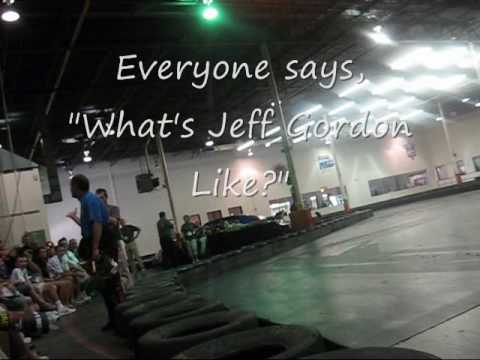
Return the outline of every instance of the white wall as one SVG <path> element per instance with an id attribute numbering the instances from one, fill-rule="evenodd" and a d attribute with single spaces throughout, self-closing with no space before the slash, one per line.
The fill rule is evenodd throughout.
<path id="1" fill-rule="evenodd" d="M 15 173 L 0 174 L 0 199 L 2 203 L 0 207 L 0 216 L 2 221 L 0 223 L 0 241 L 5 242 L 12 245 L 21 243 L 21 239 L 24 233 L 34 231 L 45 230 L 47 239 L 49 239 L 49 221 L 47 215 L 47 207 L 44 205 L 39 174 L 37 169 L 34 169 Z M 17 195 L 17 178 L 18 180 L 19 190 Z"/>
<path id="2" fill-rule="evenodd" d="M 351 206 L 357 207 L 431 189 L 443 185 L 436 178 L 434 167 L 449 162 L 449 156 L 441 124 L 437 122 L 432 129 L 414 132 L 414 137 L 408 140 L 416 145 L 416 156 L 412 159 L 408 157 L 404 145 L 407 140 L 402 138 L 377 140 L 358 140 L 338 143 L 336 147 L 338 160 L 350 198 Z M 180 219 L 185 214 L 200 214 L 203 222 L 207 222 L 207 212 L 220 209 L 227 216 L 229 207 L 242 206 L 245 214 L 271 215 L 268 201 L 289 196 L 287 185 L 275 185 L 270 188 L 268 196 L 215 198 L 211 197 L 192 198 L 193 175 L 197 169 L 200 173 L 200 190 L 212 187 L 219 168 L 231 168 L 233 178 L 241 177 L 247 168 L 250 173 L 260 174 L 286 162 L 279 146 L 273 146 L 269 149 L 255 148 L 255 156 L 251 158 L 246 157 L 246 152 L 231 151 L 227 152 L 206 153 L 193 157 L 189 154 L 168 155 L 168 162 L 177 215 Z M 142 159 L 124 159 L 111 168 L 105 163 L 98 163 L 91 167 L 82 166 L 75 168 L 75 173 L 83 173 L 90 178 L 93 190 L 99 187 L 107 188 L 119 207 L 127 221 L 140 227 L 143 231 L 138 243 L 142 254 L 155 253 L 159 248 L 156 224 L 158 211 L 165 210 L 170 216 L 167 194 L 163 188 L 147 194 L 137 194 L 135 178 L 145 167 Z M 338 186 L 338 180 L 335 168 L 320 170 L 318 160 L 320 155 L 331 155 L 331 148 L 314 141 L 307 144 L 295 145 L 293 154 L 297 175 L 302 193 L 317 191 Z M 480 154 L 480 120 L 475 115 L 449 125 L 455 150 L 465 161 L 468 171 L 473 171 L 472 156 Z M 64 201 L 58 204 L 47 205 L 51 234 L 54 241 L 64 236 L 80 238 L 79 229 L 64 217 L 66 213 L 79 205 L 69 194 L 68 174 L 60 169 L 60 176 Z M 416 171 L 428 169 L 429 185 L 374 197 L 370 193 L 368 184 L 369 180 Z M 109 177 L 109 168 L 112 174 L 113 183 Z M 159 168 L 154 168 L 155 173 L 159 175 Z"/>

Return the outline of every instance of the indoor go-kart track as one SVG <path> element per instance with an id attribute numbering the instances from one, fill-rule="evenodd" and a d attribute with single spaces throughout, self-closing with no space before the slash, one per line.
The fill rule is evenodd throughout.
<path id="1" fill-rule="evenodd" d="M 398 207 L 377 212 L 373 218 L 261 263 L 227 273 L 191 289 L 206 297 L 219 299 L 229 306 L 254 311 L 260 316 L 279 323 L 308 325 L 318 328 L 325 337 L 350 347 L 398 345 L 428 352 L 443 358 L 480 357 L 480 351 L 480 285 L 480 192 L 476 191 Z"/>
<path id="2" fill-rule="evenodd" d="M 254 311 L 257 315 L 279 323 L 315 326 L 329 339 L 349 347 L 397 345 L 428 352 L 443 358 L 478 358 L 480 354 L 480 307 L 480 242 L 480 192 L 476 191 L 375 212 L 374 217 L 263 262 L 228 272 L 221 276 L 189 287 L 189 291 L 224 302 L 228 307 Z M 103 308 L 98 300 L 62 321 L 62 331 L 36 342 L 39 348 L 49 352 L 52 358 L 124 358 L 132 355 L 125 341 L 98 330 L 105 317 Z"/>

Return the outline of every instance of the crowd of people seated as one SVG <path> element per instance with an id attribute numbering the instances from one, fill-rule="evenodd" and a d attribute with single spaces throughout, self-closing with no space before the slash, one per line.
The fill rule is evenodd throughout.
<path id="1" fill-rule="evenodd" d="M 37 337 L 50 330 L 58 330 L 56 323 L 60 318 L 74 313 L 78 307 L 90 301 L 91 297 L 87 295 L 90 281 L 90 277 L 83 267 L 77 251 L 78 247 L 77 240 L 60 239 L 56 246 L 52 243 L 48 243 L 44 246 L 37 246 L 27 233 L 23 238 L 22 246 L 10 248 L 0 243 L 0 330 L 8 336 L 7 342 L 10 349 L 10 358 L 40 359 L 45 358 L 36 353 L 31 343 L 31 337 Z"/>

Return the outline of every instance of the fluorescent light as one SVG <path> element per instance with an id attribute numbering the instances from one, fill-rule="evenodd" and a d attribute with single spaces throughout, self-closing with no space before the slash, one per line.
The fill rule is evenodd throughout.
<path id="1" fill-rule="evenodd" d="M 352 94 L 357 91 L 369 85 L 370 83 L 371 82 L 367 79 L 360 84 L 356 84 L 350 88 L 339 94 L 339 97 L 344 98 L 342 97 L 347 97 L 347 96 Z"/>
<path id="2" fill-rule="evenodd" d="M 311 134 L 308 134 L 308 136 L 304 136 L 298 137 L 292 140 L 292 143 L 296 144 L 300 142 L 305 141 L 309 138 L 313 137 L 312 136 Z"/>
<path id="3" fill-rule="evenodd" d="M 350 102 L 341 106 L 336 109 L 329 112 L 329 115 L 332 116 L 342 112 L 354 106 L 355 104 L 354 102 Z"/>
<path id="4" fill-rule="evenodd" d="M 306 128 L 315 124 L 315 121 L 312 120 L 308 122 L 295 128 L 295 131 L 302 130 L 306 129 Z"/>
<path id="5" fill-rule="evenodd" d="M 422 114 L 422 110 L 417 110 L 419 109 L 415 110 L 406 115 L 401 117 L 401 119 L 406 120 L 414 117 L 420 114 L 421 112 Z"/>
<path id="6" fill-rule="evenodd" d="M 377 95 L 382 95 L 390 92 L 394 90 L 402 87 L 405 83 L 405 79 L 403 78 L 394 78 L 384 82 L 384 83 L 372 89 L 372 94 Z"/>
<path id="7" fill-rule="evenodd" d="M 251 140 L 247 142 L 238 146 L 237 151 L 242 151 L 254 145 L 255 143 L 255 141 L 253 140 Z"/>
<path id="8" fill-rule="evenodd" d="M 370 111 L 371 112 L 386 105 L 389 102 L 385 99 L 381 99 L 373 102 L 361 109 L 361 112 L 366 112 Z"/>
<path id="9" fill-rule="evenodd" d="M 92 157 L 88 156 L 85 156 L 83 159 L 84 162 L 86 163 L 90 163 L 92 161 Z"/>
<path id="10" fill-rule="evenodd" d="M 310 109 L 306 111 L 305 110 L 305 114 L 310 115 L 317 111 L 321 110 L 323 107 L 324 106 L 320 104 L 316 106 L 315 106 Z"/>
<path id="11" fill-rule="evenodd" d="M 467 103 L 472 99 L 470 98 L 464 98 L 463 100 L 462 98 L 462 103 Z"/>
<path id="12" fill-rule="evenodd" d="M 392 118 L 399 117 L 399 113 L 397 112 L 393 112 L 395 113 L 391 113 L 376 120 L 378 122 L 390 120 Z"/>
<path id="13" fill-rule="evenodd" d="M 79 140 L 75 138 L 64 138 L 66 139 L 62 139 L 62 143 L 67 144 L 74 144 L 79 142 Z"/>
<path id="14" fill-rule="evenodd" d="M 252 157 L 254 154 L 252 150 L 250 149 L 249 148 L 248 155 L 250 157 Z"/>
<path id="15" fill-rule="evenodd" d="M 282 137 L 280 136 L 266 143 L 266 147 L 268 148 L 271 147 L 272 144 L 279 142 L 282 140 Z"/>
<path id="16" fill-rule="evenodd" d="M 437 90 L 447 90 L 451 88 L 459 85 L 464 82 L 467 78 L 468 77 L 464 74 L 460 74 L 462 75 L 457 75 L 451 76 L 445 79 L 437 78 L 437 81 L 433 83 L 433 88 Z"/>
<path id="17" fill-rule="evenodd" d="M 423 61 L 423 60 L 427 56 L 433 51 L 431 47 L 420 47 L 412 51 L 393 62 L 390 67 L 395 70 L 405 70 Z"/>
<path id="18" fill-rule="evenodd" d="M 477 104 L 476 102 L 475 107 L 480 108 L 480 102 L 478 103 Z"/>
<path id="19" fill-rule="evenodd" d="M 268 133 L 265 134 L 265 138 L 266 136 L 267 138 L 274 134 L 275 134 L 281 130 L 281 127 L 279 126 L 276 127 L 266 132 Z"/>
<path id="20" fill-rule="evenodd" d="M 380 25 L 378 25 L 374 27 L 373 30 L 373 31 L 377 33 L 381 33 L 383 29 L 384 28 Z"/>
<path id="21" fill-rule="evenodd" d="M 465 74 L 460 74 L 458 75 L 453 75 L 447 78 L 443 77 L 433 76 L 422 76 L 418 77 L 408 84 L 403 90 L 408 91 L 414 92 L 423 91 L 427 89 L 432 89 L 442 91 L 448 90 L 461 84 L 468 78 Z"/>
<path id="22" fill-rule="evenodd" d="M 441 116 L 438 116 L 436 119 L 436 121 L 442 121 L 445 119 Z"/>
<path id="23" fill-rule="evenodd" d="M 372 40 L 379 44 L 386 45 L 390 45 L 394 44 L 394 41 L 386 34 L 382 32 L 371 32 L 367 34 Z"/>
<path id="24" fill-rule="evenodd" d="M 214 145 L 214 141 L 212 140 L 210 140 L 206 142 L 205 145 L 205 146 L 210 147 L 212 147 Z"/>
<path id="25" fill-rule="evenodd" d="M 390 104 L 389 108 L 392 109 L 394 109 L 402 107 L 410 103 L 415 101 L 416 99 L 415 97 L 411 96 L 412 97 L 408 97 L 401 100 L 396 103 L 392 104 Z"/>
<path id="26" fill-rule="evenodd" d="M 8 8 L 10 9 L 4 11 L 1 15 L 2 20 L 6 22 L 15 22 L 19 20 L 20 16 L 20 14 L 15 10 L 11 8 Z"/>

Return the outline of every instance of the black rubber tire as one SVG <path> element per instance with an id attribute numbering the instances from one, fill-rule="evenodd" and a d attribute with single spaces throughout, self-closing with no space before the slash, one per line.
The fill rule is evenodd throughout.
<path id="1" fill-rule="evenodd" d="M 177 286 L 180 284 L 176 281 L 172 281 L 171 280 L 167 281 L 153 282 L 147 284 L 141 285 L 136 284 L 136 286 L 126 292 L 126 297 L 134 296 L 140 292 L 147 290 L 154 289 L 159 289 L 172 286 Z"/>
<path id="2" fill-rule="evenodd" d="M 183 286 L 179 285 L 170 285 L 172 286 L 157 288 L 139 289 L 139 290 L 135 295 L 131 295 L 127 297 L 125 302 L 132 302 L 140 300 L 147 300 L 150 298 L 154 297 L 155 294 L 169 293 L 177 291 L 182 291 L 184 290 Z"/>
<path id="3" fill-rule="evenodd" d="M 117 312 L 121 313 L 127 310 L 132 307 L 148 302 L 153 301 L 166 296 L 177 293 L 185 293 L 185 289 L 182 287 L 176 287 L 172 288 L 167 288 L 149 292 L 145 293 L 134 298 L 129 299 L 117 306 Z"/>
<path id="4" fill-rule="evenodd" d="M 152 354 L 162 354 L 162 358 L 170 358 L 179 353 L 201 343 L 223 336 L 234 333 L 253 329 L 258 327 L 258 321 L 255 314 L 235 311 L 223 311 L 200 316 L 189 318 L 165 325 L 147 332 L 144 336 L 139 339 L 136 349 L 136 359 L 148 359 L 152 358 Z"/>
<path id="5" fill-rule="evenodd" d="M 412 350 L 397 348 L 367 348 L 363 349 L 354 349 L 331 352 L 304 357 L 303 359 L 337 359 L 344 360 L 350 359 L 354 360 L 379 359 L 410 359 L 414 360 L 431 359 L 440 359 L 430 354 L 429 354 Z"/>
<path id="6" fill-rule="evenodd" d="M 151 300 L 136 304 L 122 312 L 121 315 L 128 323 L 135 318 L 141 316 L 161 307 L 168 306 L 183 301 L 188 298 L 185 292 L 175 292 L 167 295 L 165 294 Z"/>
<path id="7" fill-rule="evenodd" d="M 187 298 L 186 293 L 178 292 L 158 299 L 134 306 L 130 308 L 123 312 L 116 312 L 116 318 L 115 322 L 117 334 L 121 336 L 128 336 L 129 332 L 128 327 L 131 321 L 137 317 L 141 316 L 153 309 L 157 309 L 170 306 L 173 304 L 180 302 Z"/>
<path id="8" fill-rule="evenodd" d="M 325 347 L 322 336 L 316 330 L 299 326 L 272 326 L 233 334 L 222 337 L 199 345 L 185 351 L 174 358 L 177 359 L 223 359 L 235 357 L 236 358 L 255 359 L 259 358 L 264 359 L 292 359 L 311 354 L 325 351 Z"/>
<path id="9" fill-rule="evenodd" d="M 149 312 L 132 320 L 129 325 L 130 333 L 130 337 L 135 340 L 142 336 L 149 331 L 158 327 L 187 318 L 209 313 L 228 310 L 223 303 L 215 302 L 210 302 L 200 297 L 193 296 L 171 306 L 166 306 L 160 309 Z"/>

